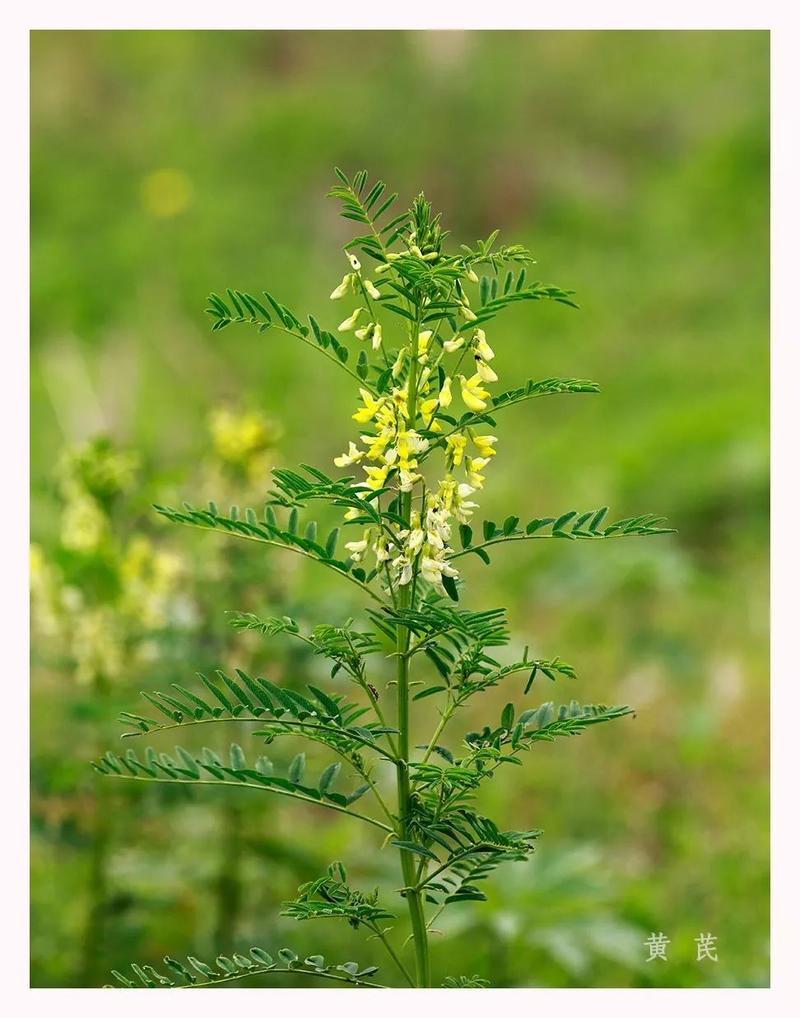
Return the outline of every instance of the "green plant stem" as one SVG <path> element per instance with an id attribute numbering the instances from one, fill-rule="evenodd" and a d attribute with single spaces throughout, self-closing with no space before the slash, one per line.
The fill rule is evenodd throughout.
<path id="1" fill-rule="evenodd" d="M 94 985 L 99 972 L 98 962 L 106 930 L 108 902 L 108 859 L 112 845 L 112 825 L 115 814 L 114 803 L 109 787 L 103 783 L 95 790 L 90 821 L 90 837 L 89 868 L 86 895 L 88 901 L 82 938 L 79 985 L 87 987 Z M 93 693 L 100 703 L 107 704 L 109 696 L 108 681 L 103 677 L 96 677 L 93 686 Z"/>
<path id="2" fill-rule="evenodd" d="M 408 655 L 410 632 L 406 626 L 397 626 L 397 669 L 398 741 L 397 785 L 401 840 L 410 840 L 408 826 L 411 799 L 409 775 L 409 662 Z M 420 892 L 415 888 L 415 860 L 411 853 L 401 849 L 401 863 L 415 952 L 417 988 L 431 986 L 426 923 Z M 411 352 L 408 404 L 409 421 L 413 427 L 416 416 L 417 379 L 417 349 L 419 324 L 417 315 L 410 338 Z M 406 527 L 410 527 L 411 507 L 411 492 L 402 492 L 401 497 L 400 514 L 404 519 Z M 400 608 L 408 608 L 411 601 L 411 591 L 407 583 L 399 590 Z"/>
<path id="3" fill-rule="evenodd" d="M 414 980 L 408 970 L 392 947 L 386 936 L 386 932 L 382 930 L 376 925 L 371 925 L 370 927 L 381 942 L 411 987 L 415 986 Z"/>
<path id="4" fill-rule="evenodd" d="M 437 744 L 439 738 L 454 712 L 456 706 L 455 702 L 450 702 L 444 709 L 441 715 L 439 723 L 426 749 L 421 761 L 422 764 L 426 763 Z"/>
<path id="5" fill-rule="evenodd" d="M 398 808 L 400 816 L 401 840 L 410 840 L 408 829 L 408 817 L 410 808 L 409 755 L 409 708 L 408 685 L 409 675 L 408 660 L 403 652 L 398 659 L 398 699 L 399 757 L 397 770 Z M 426 925 L 420 893 L 415 889 L 416 879 L 413 854 L 401 849 L 401 859 L 403 878 L 414 942 L 416 965 L 416 981 L 418 987 L 430 987 L 430 978 Z M 402 643 L 408 639 L 408 631 L 399 626 L 402 631 L 398 633 L 398 650 L 403 650 Z"/>

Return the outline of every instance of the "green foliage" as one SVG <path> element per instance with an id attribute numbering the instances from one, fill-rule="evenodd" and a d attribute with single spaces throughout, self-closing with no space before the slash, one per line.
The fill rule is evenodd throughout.
<path id="1" fill-rule="evenodd" d="M 359 986 L 378 986 L 367 979 L 378 971 L 374 966 L 362 968 L 355 961 L 328 965 L 322 955 L 313 955 L 302 960 L 291 949 L 281 948 L 277 953 L 277 960 L 261 948 L 251 947 L 247 956 L 236 952 L 230 958 L 220 954 L 211 964 L 189 955 L 184 963 L 169 956 L 162 960 L 167 973 L 148 965 L 130 964 L 130 976 L 115 970 L 111 973 L 115 980 L 115 984 L 106 984 L 106 988 L 129 988 L 206 987 L 212 984 L 223 985 L 242 979 L 273 973 L 293 972 Z"/>
<path id="2" fill-rule="evenodd" d="M 304 884 L 282 914 L 300 920 L 337 918 L 370 931 L 386 949 L 406 982 L 419 988 L 432 985 L 428 940 L 430 922 L 452 904 L 487 900 L 481 884 L 502 864 L 525 861 L 533 852 L 541 830 L 504 830 L 476 807 L 480 787 L 504 765 L 522 766 L 521 755 L 540 742 L 552 742 L 633 713 L 628 706 L 538 704 L 521 712 L 507 702 L 498 721 L 466 734 L 457 752 L 443 743 L 451 718 L 474 696 L 518 673 L 527 673 L 523 696 L 540 673 L 552 680 L 576 678 L 574 669 L 558 657 L 530 657 L 504 663 L 488 652 L 510 642 L 505 608 L 471 610 L 457 606 L 462 580 L 452 563 L 470 553 L 490 562 L 485 548 L 510 541 L 546 538 L 589 539 L 666 534 L 662 518 L 647 514 L 605 524 L 606 508 L 532 520 L 522 527 L 518 515 L 484 523 L 477 544 L 472 518 L 497 437 L 476 432 L 502 408 L 544 395 L 598 392 L 593 381 L 550 378 L 492 396 L 485 387 L 498 379 L 483 326 L 516 303 L 549 300 L 575 307 L 570 291 L 525 279 L 532 256 L 520 245 L 495 248 L 496 235 L 448 255 L 440 217 L 421 194 L 404 214 L 394 215 L 382 181 L 370 185 L 365 170 L 350 179 L 339 170 L 333 193 L 345 217 L 369 228 L 345 247 L 350 268 L 330 299 L 352 298 L 359 304 L 337 328 L 364 343 L 353 371 L 348 365 L 353 350 L 309 316 L 309 326 L 265 290 L 264 302 L 239 289 L 209 297 L 214 332 L 236 321 L 287 333 L 318 350 L 358 380 L 362 403 L 353 415 L 363 448 L 351 441 L 335 466 L 361 465 L 367 478 L 333 477 L 313 466 L 273 469 L 273 485 L 260 512 L 246 508 L 154 507 L 167 520 L 292 551 L 351 581 L 374 603 L 363 611 L 375 629 L 356 628 L 354 620 L 316 625 L 306 634 L 291 616 L 263 618 L 252 612 L 231 615 L 233 628 L 298 641 L 331 663 L 331 679 L 345 679 L 355 698 L 306 683 L 305 692 L 237 670 L 235 679 L 220 669 L 215 682 L 202 674 L 203 696 L 173 683 L 172 691 L 142 694 L 159 716 L 123 714 L 130 736 L 220 722 L 261 723 L 248 734 L 268 744 L 289 735 L 319 744 L 336 756 L 312 783 L 306 776 L 306 753 L 296 753 L 280 776 L 263 754 L 250 765 L 240 744 L 232 744 L 225 759 L 208 747 L 198 755 L 178 746 L 172 755 L 149 748 L 142 755 L 106 753 L 93 767 L 104 776 L 190 785 L 236 785 L 260 789 L 347 814 L 385 832 L 384 842 L 398 853 L 402 877 L 399 893 L 408 915 L 416 967 L 411 975 L 380 922 L 397 917 L 378 903 L 378 893 L 353 890 L 342 863 L 332 863 L 325 876 Z M 340 526 L 358 527 L 360 538 L 345 542 L 346 558 L 339 557 L 339 525 L 322 536 L 315 520 L 301 520 L 301 513 L 315 500 L 342 514 Z M 438 722 L 414 755 L 409 708 L 411 697 L 418 702 L 440 694 Z M 393 705 L 386 706 L 372 659 L 378 655 L 395 665 Z M 343 762 L 359 775 L 360 783 L 348 793 L 337 790 Z M 387 803 L 378 764 L 393 768 L 396 795 Z M 456 418 L 450 409 L 457 380 L 467 412 Z M 381 819 L 350 808 L 368 794 Z M 437 484 L 430 475 L 434 452 L 445 462 Z M 411 677 L 420 664 L 436 676 L 433 684 Z M 467 354 L 477 367 L 469 378 L 458 372 Z M 366 277 L 358 253 L 371 263 L 377 283 Z M 344 969 L 355 981 L 367 972 L 348 962 Z M 233 979 L 238 962 L 217 963 Z M 483 984 L 475 978 L 447 982 L 454 986 Z M 488 267 L 493 277 L 478 278 L 475 265 Z M 394 708 L 393 725 L 383 711 Z"/>
<path id="3" fill-rule="evenodd" d="M 215 530 L 245 539 L 281 547 L 316 561 L 338 572 L 362 587 L 377 575 L 376 569 L 368 577 L 364 570 L 356 567 L 350 559 L 344 560 L 334 557 L 335 543 L 331 541 L 332 531 L 323 545 L 309 534 L 309 523 L 304 534 L 300 534 L 297 529 L 297 513 L 289 514 L 286 530 L 279 527 L 273 510 L 268 504 L 265 508 L 263 519 L 259 522 L 252 509 L 245 509 L 244 520 L 240 516 L 238 507 L 232 506 L 227 516 L 219 513 L 212 502 L 206 510 L 199 510 L 186 503 L 183 512 L 163 506 L 155 506 L 155 510 L 170 521 L 208 530 Z"/>
<path id="4" fill-rule="evenodd" d="M 393 914 L 377 905 L 378 890 L 367 893 L 354 890 L 348 884 L 346 871 L 342 863 L 336 862 L 330 865 L 326 875 L 304 884 L 299 888 L 296 899 L 285 903 L 281 914 L 298 920 L 331 918 L 344 919 L 356 930 L 362 925 L 373 930 L 379 920 L 396 918 Z"/>
<path id="5" fill-rule="evenodd" d="M 477 975 L 469 976 L 447 977 L 441 985 L 446 988 L 469 989 L 485 988 L 491 985 L 488 981 Z"/>
<path id="6" fill-rule="evenodd" d="M 131 748 L 121 757 L 109 751 L 92 765 L 96 771 L 104 776 L 162 782 L 178 782 L 199 784 L 238 783 L 244 787 L 260 789 L 345 812 L 349 806 L 370 790 L 369 784 L 361 785 L 346 795 L 332 790 L 332 772 L 327 767 L 315 785 L 304 785 L 305 757 L 302 753 L 292 758 L 285 777 L 275 775 L 273 761 L 261 754 L 250 767 L 241 747 L 235 743 L 230 746 L 228 762 L 213 750 L 205 747 L 199 756 L 194 756 L 178 745 L 175 749 L 175 756 L 147 747 L 142 761 Z M 354 816 L 376 826 L 391 830 L 378 820 L 353 812 Z"/>

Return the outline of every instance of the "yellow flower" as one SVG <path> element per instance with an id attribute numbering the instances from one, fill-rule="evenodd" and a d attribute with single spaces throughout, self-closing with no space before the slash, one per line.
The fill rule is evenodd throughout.
<path id="1" fill-rule="evenodd" d="M 479 283 L 479 278 L 477 274 L 472 267 L 469 267 L 466 273 L 467 278 L 473 283 Z"/>
<path id="2" fill-rule="evenodd" d="M 382 274 L 387 271 L 391 268 L 390 262 L 386 262 L 381 264 L 374 268 L 375 274 Z"/>
<path id="3" fill-rule="evenodd" d="M 404 386 L 403 388 L 394 388 L 392 391 L 392 400 L 402 418 L 408 418 L 408 409 L 407 405 L 408 399 L 408 394 L 407 390 Z"/>
<path id="4" fill-rule="evenodd" d="M 369 296 L 374 300 L 379 300 L 381 295 L 379 291 L 370 280 L 365 279 L 362 281 L 365 289 Z"/>
<path id="5" fill-rule="evenodd" d="M 401 373 L 407 352 L 407 347 L 402 347 L 399 351 L 396 359 L 392 368 L 392 377 L 396 379 Z"/>
<path id="6" fill-rule="evenodd" d="M 437 409 L 439 404 L 438 397 L 434 397 L 423 401 L 420 406 L 420 412 L 426 427 L 435 432 L 441 431 L 441 424 L 437 421 L 432 421 L 433 416 Z"/>
<path id="7" fill-rule="evenodd" d="M 454 577 L 458 577 L 458 572 L 444 560 L 430 556 L 424 555 L 421 560 L 421 573 L 424 579 L 433 584 L 440 585 L 441 581 L 443 575 Z"/>
<path id="8" fill-rule="evenodd" d="M 464 304 L 460 306 L 460 311 L 464 319 L 468 321 L 474 321 L 477 319 L 477 315 L 468 307 Z"/>
<path id="9" fill-rule="evenodd" d="M 467 441 L 463 435 L 453 434 L 446 437 L 446 453 L 454 466 L 458 466 L 462 461 Z"/>
<path id="10" fill-rule="evenodd" d="M 351 288 L 353 280 L 353 275 L 349 273 L 344 275 L 340 284 L 334 289 L 330 295 L 330 300 L 338 300 L 345 296 Z"/>
<path id="11" fill-rule="evenodd" d="M 452 401 L 451 382 L 450 377 L 446 377 L 441 387 L 438 399 L 440 406 L 444 408 L 449 407 Z"/>
<path id="12" fill-rule="evenodd" d="M 382 563 L 388 561 L 391 557 L 389 549 L 390 545 L 385 535 L 379 533 L 378 537 L 372 545 L 372 549 L 375 554 L 377 563 Z"/>
<path id="13" fill-rule="evenodd" d="M 425 538 L 425 533 L 421 527 L 417 525 L 409 531 L 402 531 L 401 536 L 407 536 L 406 543 L 406 548 L 413 558 L 421 549 Z"/>
<path id="14" fill-rule="evenodd" d="M 454 338 L 443 342 L 443 347 L 446 353 L 454 353 L 463 345 L 465 341 L 463 336 L 458 336 Z"/>
<path id="15" fill-rule="evenodd" d="M 474 341 L 477 352 L 485 361 L 491 361 L 495 356 L 494 352 L 487 342 L 484 330 L 480 328 L 476 328 L 474 335 Z"/>
<path id="16" fill-rule="evenodd" d="M 353 328 L 361 313 L 366 309 L 360 306 L 347 318 L 343 321 L 342 321 L 338 327 L 338 331 L 342 332 L 351 330 Z"/>
<path id="17" fill-rule="evenodd" d="M 354 442 L 350 441 L 348 451 L 335 458 L 334 461 L 335 466 L 342 468 L 343 467 L 359 462 L 365 454 L 364 451 L 359 449 Z"/>
<path id="18" fill-rule="evenodd" d="M 431 330 L 426 330 L 419 333 L 417 347 L 418 359 L 421 364 L 425 363 L 427 359 L 427 353 L 430 341 L 433 334 Z"/>
<path id="19" fill-rule="evenodd" d="M 348 254 L 349 261 L 354 271 L 357 272 L 361 270 L 361 264 L 359 260 L 356 256 L 352 254 Z"/>
<path id="20" fill-rule="evenodd" d="M 365 537 L 361 540 L 349 542 L 345 544 L 345 548 L 349 551 L 354 562 L 360 562 L 367 550 L 368 544 L 369 530 L 365 531 Z"/>
<path id="21" fill-rule="evenodd" d="M 375 400 L 369 392 L 361 387 L 359 391 L 363 401 L 363 407 L 361 407 L 352 415 L 352 419 L 359 423 L 366 423 L 371 420 L 380 409 L 384 402 L 383 398 Z"/>
<path id="22" fill-rule="evenodd" d="M 95 499 L 76 489 L 75 494 L 68 499 L 62 513 L 61 541 L 65 547 L 75 551 L 90 552 L 96 550 L 104 540 L 109 529 L 109 522 Z"/>
<path id="23" fill-rule="evenodd" d="M 400 431 L 397 437 L 397 451 L 400 461 L 401 466 L 405 468 L 416 464 L 416 461 L 412 459 L 410 432 L 404 431 Z"/>
<path id="24" fill-rule="evenodd" d="M 486 382 L 490 382 L 497 381 L 498 377 L 494 371 L 477 353 L 475 356 L 476 369 L 482 380 Z"/>
<path id="25" fill-rule="evenodd" d="M 490 435 L 486 435 L 480 436 L 476 435 L 472 437 L 473 443 L 477 449 L 480 457 L 487 459 L 496 454 L 494 447 L 498 437 Z"/>
<path id="26" fill-rule="evenodd" d="M 410 583 L 413 577 L 413 567 L 411 561 L 404 556 L 399 556 L 392 562 L 392 567 L 398 575 L 398 585 L 404 585 Z"/>
<path id="27" fill-rule="evenodd" d="M 399 473 L 400 491 L 407 492 L 412 490 L 414 484 L 421 479 L 421 475 L 417 474 L 410 470 L 404 468 L 400 468 Z"/>
<path id="28" fill-rule="evenodd" d="M 481 458 L 472 459 L 468 456 L 466 459 L 467 481 L 470 486 L 477 490 L 482 489 L 485 478 L 481 471 L 487 464 L 488 460 Z"/>
<path id="29" fill-rule="evenodd" d="M 366 327 L 356 330 L 355 334 L 358 339 L 363 340 L 370 340 L 372 345 L 372 350 L 377 350 L 380 346 L 382 338 L 382 329 L 380 324 L 370 322 Z"/>
<path id="30" fill-rule="evenodd" d="M 379 490 L 384 486 L 388 473 L 389 469 L 388 465 L 377 467 L 367 466 L 362 468 L 367 475 L 366 485 L 373 490 Z"/>
<path id="31" fill-rule="evenodd" d="M 221 408 L 213 412 L 210 422 L 210 427 L 215 455 L 225 463 L 238 467 L 245 467 L 252 458 L 266 451 L 275 441 L 275 430 L 273 425 L 259 414 L 255 412 L 236 413 L 228 409 Z"/>
<path id="32" fill-rule="evenodd" d="M 453 512 L 458 522 L 463 523 L 468 522 L 477 506 L 475 502 L 469 501 L 469 496 L 475 491 L 468 483 L 459 484 L 453 500 Z"/>
<path id="33" fill-rule="evenodd" d="M 380 459 L 383 455 L 392 437 L 392 431 L 383 428 L 377 436 L 373 436 L 361 435 L 362 442 L 370 448 L 366 458 L 373 459 Z"/>
<path id="34" fill-rule="evenodd" d="M 475 373 L 470 379 L 466 379 L 463 375 L 458 375 L 461 385 L 461 396 L 463 401 L 468 408 L 474 412 L 479 412 L 485 410 L 487 405 L 485 400 L 489 395 L 488 391 L 482 388 L 480 384 L 482 380 L 479 374 Z"/>

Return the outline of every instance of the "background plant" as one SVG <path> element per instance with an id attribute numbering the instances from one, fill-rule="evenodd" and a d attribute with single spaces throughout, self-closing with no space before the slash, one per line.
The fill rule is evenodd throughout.
<path id="1" fill-rule="evenodd" d="M 484 790 L 492 816 L 533 808 L 546 816 L 547 852 L 507 870 L 526 886 L 540 885 L 539 867 L 577 851 L 588 875 L 566 869 L 547 905 L 549 923 L 587 924 L 596 911 L 586 885 L 601 886 L 617 949 L 612 957 L 584 936 L 585 966 L 578 972 L 567 954 L 515 939 L 515 898 L 496 882 L 482 907 L 442 915 L 437 957 L 445 971 L 479 971 L 488 950 L 506 983 L 528 982 L 532 970 L 543 985 L 751 985 L 767 980 L 766 611 L 767 428 L 766 373 L 767 42 L 764 34 L 712 33 L 271 34 L 43 33 L 33 35 L 32 280 L 33 533 L 47 554 L 57 539 L 55 515 L 43 484 L 64 442 L 75 442 L 95 418 L 162 475 L 151 500 L 173 505 L 202 491 L 195 470 L 205 450 L 208 406 L 243 396 L 283 421 L 286 461 L 328 462 L 341 451 L 330 420 L 352 411 L 349 379 L 309 353 L 301 380 L 295 347 L 205 332 L 196 298 L 226 278 L 255 287 L 264 280 L 293 307 L 314 307 L 330 288 L 330 249 L 344 234 L 321 205 L 327 165 L 368 163 L 403 181 L 422 180 L 459 238 L 480 236 L 499 223 L 507 236 L 529 238 L 581 293 L 582 315 L 542 303 L 531 320 L 523 306 L 495 321 L 505 351 L 504 384 L 519 385 L 534 342 L 538 376 L 586 374 L 603 382 L 604 398 L 553 400 L 534 433 L 506 429 L 481 503 L 488 517 L 503 519 L 523 476 L 535 486 L 539 506 L 590 505 L 599 492 L 625 514 L 641 506 L 668 506 L 681 532 L 666 542 L 538 543 L 534 557 L 498 553 L 489 571 L 472 555 L 463 564 L 468 577 L 479 576 L 488 603 L 509 603 L 512 647 L 570 648 L 571 661 L 596 698 L 636 703 L 638 716 L 609 754 L 605 737 L 541 746 L 537 766 Z M 123 836 L 111 859 L 113 879 L 130 903 L 103 944 L 99 972 L 189 944 L 197 956 L 213 955 L 216 798 L 178 787 L 116 784 L 138 804 L 119 818 Z M 87 844 L 57 819 L 94 741 L 74 713 L 82 693 L 51 656 L 46 665 L 33 645 L 33 982 L 71 986 Z M 394 875 L 362 847 L 357 824 L 301 807 L 272 812 L 272 838 L 253 815 L 243 863 L 251 892 L 241 902 L 238 943 L 287 943 L 378 960 L 382 949 L 347 928 L 277 919 L 278 905 L 334 858 L 347 858 L 355 880 L 396 887 Z M 319 617 L 358 609 L 358 589 L 278 553 L 264 563 L 290 575 L 294 598 L 329 597 Z M 159 533 L 199 577 L 219 546 L 181 527 Z M 695 965 L 692 940 L 700 928 L 718 931 L 725 947 L 715 968 Z M 641 940 L 661 927 L 672 934 L 670 965 L 645 965 Z M 307 373 L 329 391 L 326 402 L 306 399 Z M 166 684 L 176 676 L 166 669 L 124 695 Z M 466 133 L 492 142 L 461 160 Z M 432 101 L 442 116 L 422 123 L 412 111 Z M 203 628 L 227 626 L 220 610 L 202 612 Z M 483 695 L 499 714 L 507 698 L 498 686 Z M 211 849 L 199 859 L 183 840 L 188 833 Z M 282 615 L 250 594 L 247 610 Z M 409 130 L 362 132 L 364 120 Z M 322 660 L 315 659 L 315 685 L 326 678 Z M 464 729 L 479 723 L 465 706 Z"/>
<path id="2" fill-rule="evenodd" d="M 480 885 L 500 864 L 522 861 L 533 852 L 539 829 L 503 830 L 478 808 L 478 790 L 505 764 L 519 764 L 525 750 L 633 713 L 629 707 L 540 703 L 518 714 L 512 701 L 477 731 L 467 733 L 458 756 L 441 742 L 452 719 L 470 699 L 517 673 L 527 672 L 526 694 L 538 676 L 575 678 L 575 671 L 558 657 L 530 656 L 504 664 L 491 655 L 509 641 L 504 609 L 457 608 L 461 579 L 454 562 L 473 553 L 489 566 L 489 550 L 509 542 L 546 540 L 595 541 L 671 533 L 653 513 L 608 522 L 607 507 L 535 518 L 520 527 L 520 516 L 484 521 L 477 541 L 471 524 L 498 438 L 485 430 L 502 410 L 541 397 L 598 391 L 595 382 L 551 377 L 492 395 L 488 386 L 499 381 L 484 327 L 515 303 L 550 300 L 575 307 L 570 291 L 526 277 L 534 258 L 523 245 L 497 245 L 497 233 L 450 254 L 440 220 L 422 194 L 397 215 L 396 195 L 361 171 L 351 180 L 339 169 L 332 193 L 344 215 L 367 229 L 344 246 L 349 268 L 329 297 L 352 302 L 335 335 L 308 315 L 308 326 L 267 290 L 260 296 L 228 288 L 225 299 L 212 292 L 207 310 L 217 332 L 237 322 L 290 336 L 320 353 L 359 383 L 360 403 L 352 415 L 361 433 L 334 462 L 340 469 L 360 464 L 365 476 L 331 477 L 315 467 L 273 470 L 274 486 L 261 513 L 233 506 L 223 514 L 212 500 L 205 509 L 156 507 L 166 519 L 299 553 L 356 584 L 375 603 L 366 611 L 370 629 L 350 620 L 319 624 L 305 635 L 294 619 L 236 615 L 236 628 L 298 638 L 332 663 L 331 678 L 345 674 L 359 692 L 350 696 L 308 684 L 303 693 L 236 669 L 237 678 L 217 669 L 216 681 L 200 673 L 204 696 L 174 682 L 170 691 L 142 694 L 157 714 L 122 713 L 134 735 L 223 722 L 260 720 L 265 727 L 252 733 L 270 745 L 281 736 L 321 743 L 337 757 L 313 783 L 305 779 L 306 753 L 296 754 L 281 777 L 265 754 L 250 763 L 238 742 L 225 758 L 206 746 L 198 756 L 177 745 L 173 756 L 148 747 L 143 756 L 107 752 L 93 766 L 101 775 L 139 781 L 206 784 L 232 782 L 336 810 L 386 832 L 383 844 L 398 848 L 414 958 L 412 974 L 385 923 L 397 917 L 372 893 L 352 888 L 342 862 L 331 863 L 325 875 L 303 885 L 282 914 L 301 920 L 335 918 L 367 931 L 383 944 L 406 984 L 432 986 L 428 934 L 442 912 L 455 903 L 486 900 Z M 208 981 L 243 978 L 280 964 L 252 953 L 218 958 L 215 969 L 190 957 L 190 966 Z M 319 975 L 368 985 L 375 968 L 348 962 L 331 967 L 317 954 L 304 960 L 282 949 L 284 968 L 303 967 Z M 348 558 L 338 556 L 339 527 L 322 536 L 315 518 L 300 518 L 318 502 L 342 509 L 342 524 L 359 530 L 345 546 Z M 392 714 L 369 659 L 374 654 L 396 663 Z M 174 985 L 170 976 L 134 965 L 133 972 L 144 986 Z M 334 791 L 343 760 L 362 783 L 350 792 Z M 395 796 L 388 801 L 379 768 L 385 762 L 394 770 Z M 438 699 L 436 723 L 430 708 L 411 715 L 411 702 Z M 198 977 L 168 957 L 164 962 L 192 986 Z M 380 816 L 349 808 L 366 795 Z M 446 985 L 486 979 L 456 973 Z M 455 381 L 464 410 L 454 417 Z M 349 332 L 364 345 L 354 358 Z M 120 985 L 133 985 L 124 975 L 114 972 Z"/>

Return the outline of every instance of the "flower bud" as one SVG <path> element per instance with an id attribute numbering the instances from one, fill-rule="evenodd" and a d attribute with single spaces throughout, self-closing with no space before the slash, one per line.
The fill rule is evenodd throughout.
<path id="1" fill-rule="evenodd" d="M 345 296 L 350 289 L 352 284 L 352 274 L 346 274 L 343 278 L 339 286 L 334 289 L 330 295 L 330 300 L 337 300 Z"/>
<path id="2" fill-rule="evenodd" d="M 337 330 L 341 332 L 351 330 L 354 326 L 361 313 L 366 310 L 362 307 L 358 307 L 350 316 L 340 323 Z"/>

